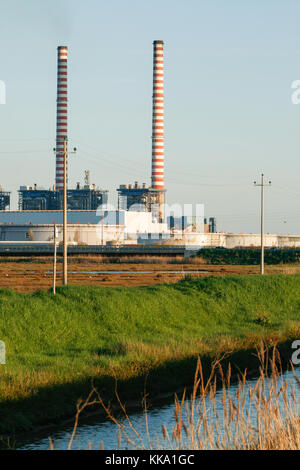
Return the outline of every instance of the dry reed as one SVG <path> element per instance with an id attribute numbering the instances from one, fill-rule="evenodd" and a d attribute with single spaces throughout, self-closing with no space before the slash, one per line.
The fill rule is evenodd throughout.
<path id="1" fill-rule="evenodd" d="M 300 388 L 300 382 L 291 363 L 292 375 L 296 384 L 296 390 L 291 382 L 284 378 L 279 354 L 275 346 L 271 351 L 262 344 L 257 353 L 260 360 L 260 369 L 258 378 L 249 384 L 247 380 L 247 370 L 241 373 L 233 393 L 231 388 L 231 367 L 224 373 L 220 359 L 213 362 L 209 378 L 205 381 L 200 358 L 198 360 L 193 387 L 189 400 L 185 390 L 180 400 L 175 394 L 174 413 L 174 425 L 171 431 L 162 423 L 160 440 L 153 442 L 148 424 L 146 394 L 143 403 L 146 430 L 143 435 L 136 430 L 124 404 L 120 401 L 116 386 L 115 395 L 124 418 L 116 418 L 111 408 L 104 403 L 99 393 L 94 387 L 86 400 L 78 404 L 74 428 L 69 446 L 71 448 L 78 424 L 80 414 L 87 406 L 98 404 L 104 408 L 107 416 L 118 428 L 118 448 L 146 449 L 199 450 L 209 449 L 222 450 L 300 450 L 300 420 L 296 393 Z"/>

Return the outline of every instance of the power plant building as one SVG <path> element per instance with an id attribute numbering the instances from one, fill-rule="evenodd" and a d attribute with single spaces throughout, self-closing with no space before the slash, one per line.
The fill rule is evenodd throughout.
<path id="1" fill-rule="evenodd" d="M 141 187 L 136 181 L 134 185 L 128 184 L 120 185 L 118 189 L 118 209 L 126 210 L 147 211 L 152 213 L 154 218 L 158 220 L 162 220 L 160 213 L 160 205 L 158 201 L 157 195 L 157 191 L 152 188 L 146 187 L 146 184 L 144 182 Z"/>
<path id="2" fill-rule="evenodd" d="M 19 190 L 19 210 L 24 211 L 41 211 L 46 210 L 53 211 L 63 209 L 63 191 L 47 190 L 39 188 L 35 185 L 35 187 L 21 186 Z M 107 204 L 108 198 L 108 191 L 106 190 L 96 188 L 95 185 L 86 185 L 81 188 L 78 182 L 76 189 L 67 189 L 67 204 L 68 210 L 96 210 L 101 204 Z"/>
<path id="3" fill-rule="evenodd" d="M 164 43 L 161 39 L 153 42 L 153 75 L 151 165 L 151 182 L 148 187 L 146 183 L 122 184 L 118 186 L 118 209 L 114 211 L 104 211 L 102 217 L 98 207 L 105 207 L 108 202 L 108 191 L 90 183 L 89 171 L 85 172 L 84 184 L 77 183 L 75 189 L 68 189 L 68 48 L 60 45 L 57 50 L 57 82 L 56 113 L 55 182 L 50 189 L 41 188 L 38 184 L 20 186 L 18 193 L 18 211 L 6 211 L 10 206 L 10 193 L 2 190 L 0 185 L 0 240 L 5 241 L 23 241 L 27 240 L 45 242 L 51 239 L 54 223 L 60 226 L 63 222 L 64 194 L 64 181 L 67 185 L 67 202 L 68 243 L 103 244 L 115 241 L 124 243 L 127 238 L 134 243 L 149 243 L 154 240 L 180 239 L 179 234 L 189 237 L 190 243 L 198 243 L 201 232 L 213 233 L 217 230 L 214 217 L 201 222 L 189 217 L 168 217 L 165 213 L 165 196 L 164 105 Z M 101 228 L 101 235 L 99 239 L 99 224 Z"/>
<path id="4" fill-rule="evenodd" d="M 4 211 L 8 208 L 10 208 L 10 192 L 4 191 L 0 185 L 0 211 Z"/>

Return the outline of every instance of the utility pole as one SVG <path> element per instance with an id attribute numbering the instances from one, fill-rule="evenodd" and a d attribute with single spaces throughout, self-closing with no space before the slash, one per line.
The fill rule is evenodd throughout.
<path id="1" fill-rule="evenodd" d="M 63 188 L 64 193 L 63 216 L 63 285 L 67 285 L 67 154 L 68 156 L 67 147 L 67 140 L 65 137 L 64 142 L 64 190 Z"/>
<path id="2" fill-rule="evenodd" d="M 264 174 L 262 174 L 261 177 L 261 183 L 256 183 L 256 181 L 254 181 L 254 185 L 260 187 L 261 187 L 261 257 L 260 270 L 260 274 L 263 275 L 264 273 L 264 187 L 269 186 L 271 186 L 271 180 L 267 183 L 264 182 Z"/>
<path id="3" fill-rule="evenodd" d="M 67 285 L 67 156 L 70 154 L 75 154 L 77 150 L 75 147 L 72 152 L 67 152 L 67 139 L 65 136 L 64 141 L 64 153 L 63 151 L 64 159 L 64 173 L 63 196 L 63 285 Z M 55 154 L 57 149 L 54 149 Z"/>
<path id="4" fill-rule="evenodd" d="M 53 292 L 54 296 L 56 293 L 56 267 L 57 251 L 56 246 L 57 246 L 56 242 L 57 234 L 56 224 L 54 224 L 54 251 L 53 268 Z"/>
<path id="5" fill-rule="evenodd" d="M 104 216 L 103 214 L 102 221 L 102 226 L 101 228 L 102 232 L 102 248 L 103 250 L 104 240 Z"/>

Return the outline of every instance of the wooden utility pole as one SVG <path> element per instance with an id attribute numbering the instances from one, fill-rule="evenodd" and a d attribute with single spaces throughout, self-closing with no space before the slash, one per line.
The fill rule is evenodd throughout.
<path id="1" fill-rule="evenodd" d="M 262 174 L 261 177 L 261 182 L 260 184 L 255 182 L 254 180 L 254 185 L 256 186 L 260 186 L 261 188 L 261 257 L 260 270 L 260 274 L 263 275 L 264 273 L 264 187 L 267 186 L 271 186 L 271 180 L 267 183 L 264 182 L 264 174 Z"/>
<path id="2" fill-rule="evenodd" d="M 75 147 L 72 152 L 67 152 L 67 139 L 65 136 L 64 141 L 64 153 L 63 151 L 64 159 L 64 173 L 63 196 L 63 285 L 67 285 L 67 159 L 68 155 L 76 153 L 77 149 Z M 57 153 L 55 148 L 53 152 Z"/>
<path id="3" fill-rule="evenodd" d="M 57 255 L 57 251 L 56 246 L 57 248 L 56 241 L 57 233 L 56 224 L 54 224 L 54 251 L 53 268 L 53 292 L 54 296 L 56 293 L 56 273 Z"/>
<path id="4" fill-rule="evenodd" d="M 63 285 L 67 285 L 67 141 L 65 138 L 64 143 L 64 182 L 63 193 L 64 191 L 63 204 Z"/>

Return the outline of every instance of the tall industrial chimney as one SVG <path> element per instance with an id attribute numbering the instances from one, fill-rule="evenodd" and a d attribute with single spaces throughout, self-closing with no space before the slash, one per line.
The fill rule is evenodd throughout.
<path id="1" fill-rule="evenodd" d="M 67 68 L 68 48 L 65 46 L 58 46 L 58 64 L 57 87 L 57 114 L 56 137 L 56 186 L 56 190 L 63 190 L 64 176 L 64 142 L 67 138 Z"/>
<path id="2" fill-rule="evenodd" d="M 154 45 L 153 68 L 153 110 L 152 133 L 152 188 L 158 190 L 164 190 L 164 65 L 163 46 L 164 44 L 162 40 L 157 40 L 152 44 Z"/>

